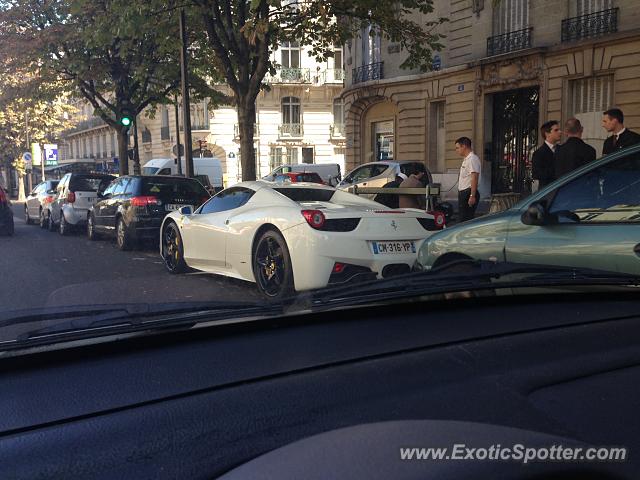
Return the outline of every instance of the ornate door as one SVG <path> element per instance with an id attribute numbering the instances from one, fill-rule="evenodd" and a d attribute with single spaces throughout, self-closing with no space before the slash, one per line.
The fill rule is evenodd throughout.
<path id="1" fill-rule="evenodd" d="M 535 87 L 498 93 L 493 96 L 492 174 L 492 193 L 531 193 L 531 167 L 530 158 L 537 145 L 539 90 Z"/>

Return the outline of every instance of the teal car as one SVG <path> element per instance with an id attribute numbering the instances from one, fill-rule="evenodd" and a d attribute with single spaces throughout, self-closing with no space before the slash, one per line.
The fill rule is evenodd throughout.
<path id="1" fill-rule="evenodd" d="M 559 179 L 505 211 L 468 221 L 434 234 L 424 242 L 419 252 L 416 270 L 428 270 L 458 260 L 473 259 L 590 268 L 640 275 L 640 144 L 609 155 L 582 167 Z"/>

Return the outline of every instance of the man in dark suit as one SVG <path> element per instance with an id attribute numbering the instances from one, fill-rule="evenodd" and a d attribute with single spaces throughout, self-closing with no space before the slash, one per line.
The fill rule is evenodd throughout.
<path id="1" fill-rule="evenodd" d="M 581 139 L 583 128 L 580 122 L 577 118 L 570 118 L 565 123 L 565 133 L 568 138 L 565 142 L 556 149 L 555 158 L 555 176 L 558 178 L 596 159 L 596 150 Z"/>
<path id="2" fill-rule="evenodd" d="M 555 178 L 554 154 L 562 134 L 560 127 L 559 122 L 554 119 L 543 124 L 541 128 L 541 135 L 544 140 L 543 144 L 539 148 L 535 150 L 532 156 L 532 178 L 538 181 L 538 188 L 542 188 L 552 182 Z"/>
<path id="3" fill-rule="evenodd" d="M 605 140 L 603 147 L 603 155 L 640 143 L 640 135 L 625 128 L 624 125 L 624 117 L 623 113 L 620 109 L 614 108 L 608 110 L 603 113 L 602 125 L 608 132 L 613 134 Z"/>

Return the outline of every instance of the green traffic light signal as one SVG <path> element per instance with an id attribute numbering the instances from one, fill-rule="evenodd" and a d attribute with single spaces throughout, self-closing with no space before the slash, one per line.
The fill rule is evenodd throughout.
<path id="1" fill-rule="evenodd" d="M 125 116 L 121 118 L 120 122 L 123 126 L 128 127 L 131 125 L 131 118 Z"/>

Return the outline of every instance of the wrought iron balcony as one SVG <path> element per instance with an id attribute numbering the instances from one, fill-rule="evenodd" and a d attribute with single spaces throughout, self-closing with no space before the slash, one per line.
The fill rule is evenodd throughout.
<path id="1" fill-rule="evenodd" d="M 568 42 L 597 37 L 611 33 L 617 32 L 618 22 L 618 8 L 614 8 L 602 11 L 562 20 L 561 33 L 561 42 Z"/>
<path id="2" fill-rule="evenodd" d="M 277 70 L 275 77 L 270 75 L 265 76 L 265 82 L 270 83 L 311 83 L 311 76 L 309 68 L 281 68 Z"/>
<path id="3" fill-rule="evenodd" d="M 533 27 L 528 28 L 503 34 L 487 38 L 487 56 L 492 56 L 499 55 L 523 49 L 530 48 L 532 43 L 532 33 Z"/>
<path id="4" fill-rule="evenodd" d="M 240 135 L 239 124 L 234 124 L 234 137 L 235 139 L 239 139 Z M 258 124 L 254 124 L 254 138 L 260 137 L 259 136 L 259 126 Z"/>
<path id="5" fill-rule="evenodd" d="M 324 73 L 324 83 L 340 83 L 344 82 L 345 78 L 345 69 L 327 69 Z"/>
<path id="6" fill-rule="evenodd" d="M 279 138 L 301 138 L 303 135 L 303 124 L 281 124 L 279 127 Z"/>
<path id="7" fill-rule="evenodd" d="M 371 80 L 378 80 L 383 78 L 383 66 L 384 62 L 378 62 L 359 67 L 352 70 L 352 83 L 355 84 L 365 82 Z"/>
<path id="8" fill-rule="evenodd" d="M 170 129 L 167 125 L 166 127 L 161 127 L 161 140 L 170 140 Z"/>
<path id="9" fill-rule="evenodd" d="M 345 136 L 345 125 L 343 124 L 334 124 L 330 126 L 330 137 L 333 138 L 344 138 Z"/>

